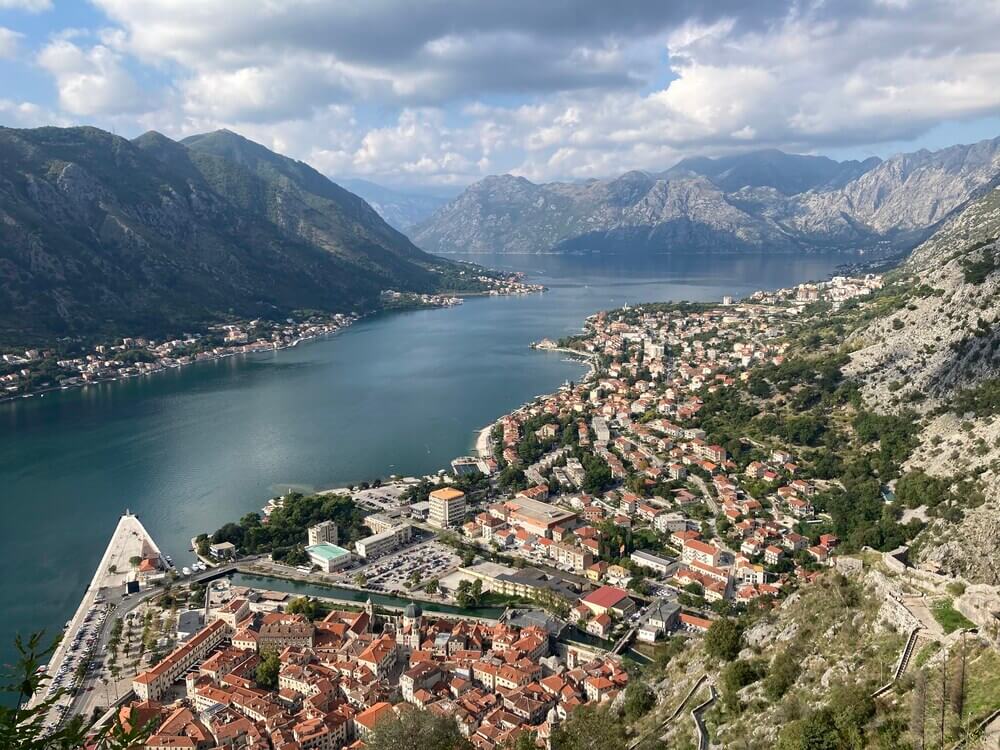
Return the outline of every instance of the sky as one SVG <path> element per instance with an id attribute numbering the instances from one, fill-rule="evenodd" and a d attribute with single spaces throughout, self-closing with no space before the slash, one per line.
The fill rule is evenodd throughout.
<path id="1" fill-rule="evenodd" d="M 130 138 L 152 129 L 175 138 L 225 127 L 312 165 L 335 178 L 359 177 L 395 187 L 455 189 L 491 174 L 510 172 L 538 182 L 613 176 L 632 169 L 659 171 L 690 155 L 716 156 L 764 148 L 859 159 L 1000 136 L 1000 2 L 996 0 L 574 0 L 0 0 L 0 124 L 11 127 L 90 124 Z"/>

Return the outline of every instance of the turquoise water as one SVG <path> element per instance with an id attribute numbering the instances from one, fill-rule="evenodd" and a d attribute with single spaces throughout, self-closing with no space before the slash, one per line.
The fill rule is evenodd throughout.
<path id="1" fill-rule="evenodd" d="M 226 359 L 137 379 L 0 404 L 0 613 L 0 664 L 10 661 L 13 635 L 45 627 L 55 635 L 77 605 L 121 512 L 129 507 L 179 565 L 189 560 L 189 539 L 261 507 L 267 498 L 290 487 L 306 489 L 339 485 L 394 473 L 417 474 L 444 468 L 453 457 L 470 452 L 476 431 L 503 413 L 585 371 L 557 354 L 529 350 L 531 341 L 577 332 L 586 316 L 600 309 L 644 301 L 717 299 L 827 276 L 844 256 L 721 256 L 564 258 L 556 256 L 475 257 L 479 263 L 528 271 L 531 279 L 551 287 L 547 294 L 509 298 L 475 298 L 456 308 L 398 313 L 367 319 L 337 335 L 280 352 Z"/>

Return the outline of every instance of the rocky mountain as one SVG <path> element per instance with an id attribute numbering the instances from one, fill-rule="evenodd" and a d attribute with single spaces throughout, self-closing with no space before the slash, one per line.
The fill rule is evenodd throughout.
<path id="1" fill-rule="evenodd" d="M 881 160 L 874 156 L 862 162 L 856 161 L 839 162 L 822 156 L 788 154 L 775 149 L 767 149 L 755 152 L 714 159 L 703 157 L 692 157 L 683 160 L 659 176 L 668 179 L 689 174 L 698 174 L 709 178 L 717 186 L 727 192 L 734 192 L 745 187 L 770 187 L 785 195 L 793 195 L 813 189 L 837 189 L 881 164 Z"/>
<path id="2" fill-rule="evenodd" d="M 387 223 L 401 231 L 405 231 L 429 217 L 449 200 L 443 196 L 424 192 L 414 192 L 397 190 L 361 179 L 344 179 L 339 183 L 364 199 L 378 212 Z"/>
<path id="3" fill-rule="evenodd" d="M 879 314 L 850 337 L 851 361 L 845 371 L 858 379 L 866 402 L 887 413 L 910 409 L 922 417 L 919 445 L 905 466 L 947 483 L 970 476 L 982 487 L 985 502 L 965 512 L 956 526 L 939 514 L 918 540 L 918 558 L 973 581 L 1000 584 L 1000 423 L 1000 293 L 1000 180 L 998 176 L 924 244 L 893 274 L 879 302 Z"/>
<path id="4" fill-rule="evenodd" d="M 688 159 L 663 173 L 630 172 L 610 180 L 540 184 L 510 175 L 489 177 L 473 185 L 411 231 L 415 242 L 432 253 L 638 252 L 855 249 L 875 247 L 909 249 L 932 233 L 935 227 L 1000 170 L 1000 142 L 999 138 L 967 146 L 897 155 L 885 161 L 846 162 L 767 151 L 721 159 Z"/>
<path id="5" fill-rule="evenodd" d="M 0 340 L 21 340 L 82 333 L 155 332 L 233 314 L 245 316 L 273 315 L 303 308 L 338 311 L 373 305 L 382 289 L 433 291 L 446 264 L 416 248 L 406 237 L 386 224 L 367 203 L 310 168 L 224 130 L 177 143 L 153 131 L 131 141 L 94 128 L 0 129 Z"/>

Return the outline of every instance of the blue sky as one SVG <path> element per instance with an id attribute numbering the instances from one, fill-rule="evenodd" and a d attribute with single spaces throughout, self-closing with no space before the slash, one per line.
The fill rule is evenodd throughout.
<path id="1" fill-rule="evenodd" d="M 131 137 L 152 128 L 176 138 L 225 126 L 342 178 L 356 176 L 396 186 L 461 186 L 492 173 L 513 172 L 537 181 L 610 176 L 632 169 L 660 170 L 691 154 L 719 155 L 766 147 L 858 159 L 1000 136 L 1000 3 L 990 0 L 956 3 L 931 0 L 799 0 L 713 1 L 506 0 L 500 4 L 472 0 L 262 1 L 256 0 L 0 0 L 0 124 L 11 126 L 94 124 Z"/>

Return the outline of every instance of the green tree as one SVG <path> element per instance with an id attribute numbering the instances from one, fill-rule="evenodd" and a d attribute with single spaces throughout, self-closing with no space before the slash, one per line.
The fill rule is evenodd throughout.
<path id="1" fill-rule="evenodd" d="M 54 646 L 43 647 L 43 633 L 35 633 L 25 641 L 19 636 L 14 640 L 19 659 L 12 665 L 6 666 L 0 677 L 0 691 L 5 695 L 0 700 L 0 748 L 23 750 L 70 750 L 83 746 L 89 728 L 81 716 L 74 717 L 53 729 L 45 724 L 48 714 L 67 692 L 62 688 L 50 690 L 44 698 L 29 709 L 26 702 L 36 693 L 45 692 L 50 680 L 46 672 L 39 670 L 54 650 Z M 114 719 L 96 733 L 92 743 L 99 750 L 124 750 L 142 745 L 152 733 L 154 725 L 138 726 L 126 730 L 116 714 Z"/>
<path id="2" fill-rule="evenodd" d="M 452 717 L 439 716 L 429 712 L 410 710 L 402 712 L 398 718 L 388 718 L 379 722 L 365 741 L 367 750 L 471 750 L 472 744 L 461 735 L 457 724 Z"/>
<path id="3" fill-rule="evenodd" d="M 626 720 L 631 723 L 645 715 L 656 703 L 655 695 L 648 685 L 638 680 L 632 680 L 628 685 L 625 692 L 623 709 Z"/>
<path id="4" fill-rule="evenodd" d="M 743 628 L 735 619 L 721 618 L 714 621 L 705 635 L 704 644 L 706 653 L 712 657 L 726 661 L 733 661 L 740 651 Z"/>
<path id="5" fill-rule="evenodd" d="M 606 707 L 586 704 L 575 709 L 569 719 L 552 734 L 552 750 L 607 750 L 626 747 L 625 724 Z"/>
<path id="6" fill-rule="evenodd" d="M 278 677 L 281 665 L 279 655 L 273 651 L 264 653 L 256 668 L 255 677 L 258 685 L 266 689 L 275 689 L 278 684 Z"/>

